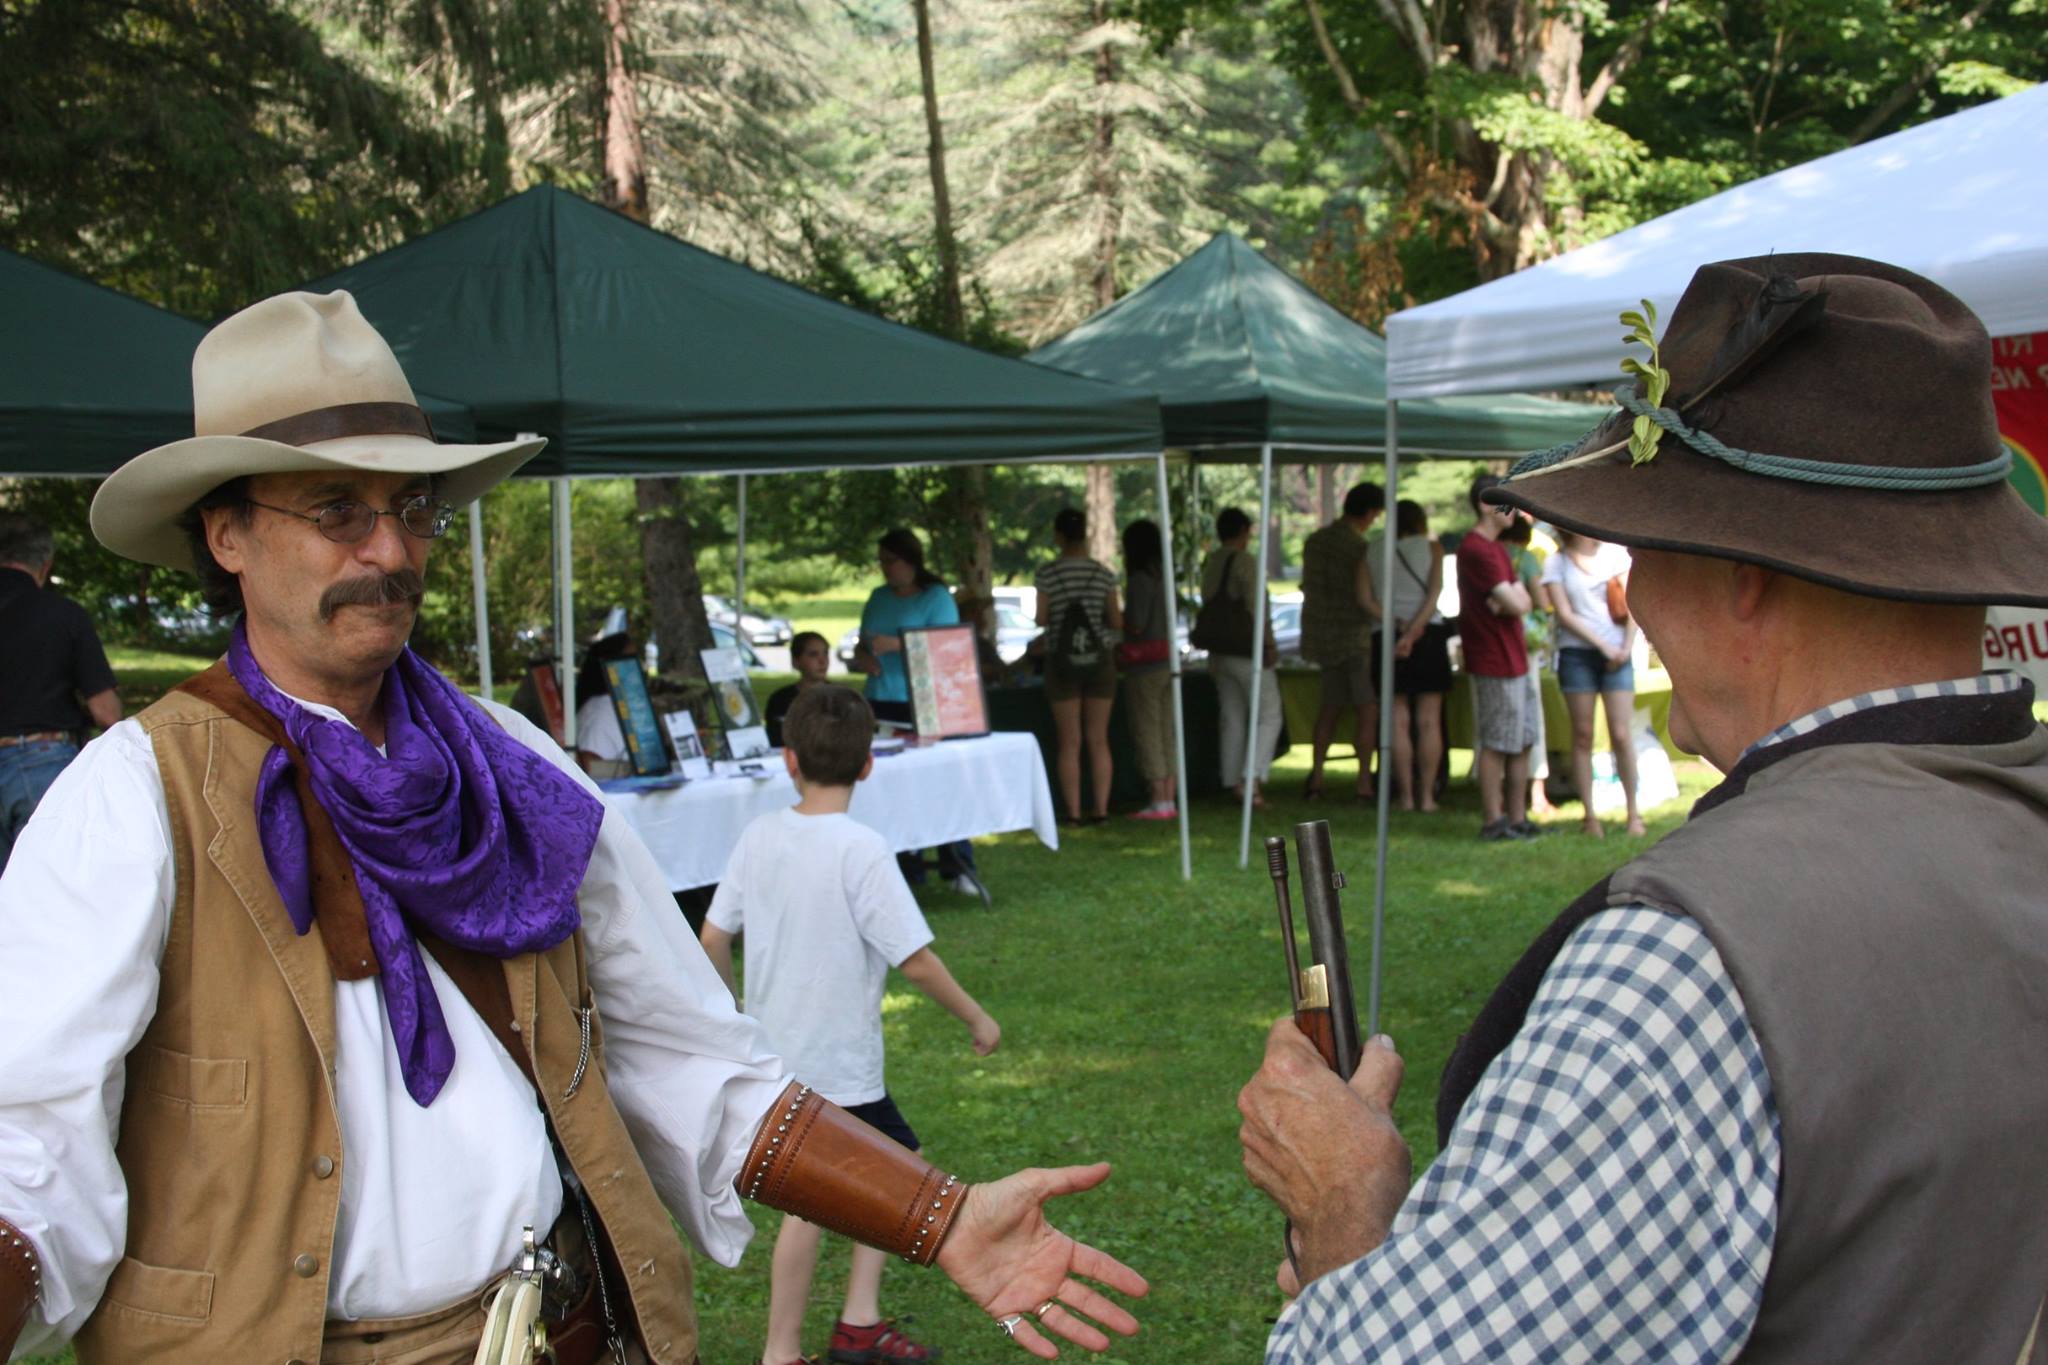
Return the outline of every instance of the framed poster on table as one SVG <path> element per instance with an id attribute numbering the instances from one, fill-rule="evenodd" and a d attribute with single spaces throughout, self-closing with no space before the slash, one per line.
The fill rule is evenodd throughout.
<path id="1" fill-rule="evenodd" d="M 959 738 L 986 735 L 990 730 L 974 626 L 964 624 L 906 629 L 901 633 L 917 733 L 922 738 Z"/>
<path id="2" fill-rule="evenodd" d="M 640 660 L 630 658 L 605 660 L 603 665 L 611 698 L 636 776 L 664 775 L 671 769 L 661 723 L 650 701 Z"/>
<path id="3" fill-rule="evenodd" d="M 717 722 L 724 737 L 725 756 L 732 760 L 749 760 L 764 757 L 772 751 L 764 721 L 742 658 L 736 648 L 700 650 L 706 678 L 710 686 Z"/>

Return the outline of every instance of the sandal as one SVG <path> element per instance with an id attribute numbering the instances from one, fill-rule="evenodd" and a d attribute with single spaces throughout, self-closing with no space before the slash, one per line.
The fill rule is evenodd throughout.
<path id="1" fill-rule="evenodd" d="M 1320 775 L 1311 775 L 1305 782 L 1301 793 L 1304 800 L 1320 800 L 1324 796 L 1323 783 Z"/>

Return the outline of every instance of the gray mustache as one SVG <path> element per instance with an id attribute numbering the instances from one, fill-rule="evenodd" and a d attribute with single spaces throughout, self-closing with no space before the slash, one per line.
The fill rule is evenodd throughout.
<path id="1" fill-rule="evenodd" d="M 322 594 L 318 608 L 320 620 L 324 623 L 330 620 L 336 610 L 345 605 L 380 606 L 418 602 L 425 589 L 422 575 L 408 567 L 392 572 L 350 577 L 332 585 Z"/>

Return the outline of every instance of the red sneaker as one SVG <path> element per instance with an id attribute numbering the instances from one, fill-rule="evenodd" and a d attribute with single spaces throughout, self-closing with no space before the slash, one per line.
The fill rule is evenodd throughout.
<path id="1" fill-rule="evenodd" d="M 942 1358 L 942 1348 L 928 1346 L 915 1341 L 896 1329 L 895 1320 L 884 1319 L 875 1324 L 857 1327 L 841 1321 L 835 1324 L 827 1358 L 842 1365 L 916 1365 L 920 1362 L 936 1362 Z"/>

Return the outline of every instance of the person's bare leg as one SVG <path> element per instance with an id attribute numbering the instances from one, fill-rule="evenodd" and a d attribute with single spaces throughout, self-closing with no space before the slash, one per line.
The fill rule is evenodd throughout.
<path id="1" fill-rule="evenodd" d="M 1626 801 L 1627 834 L 1638 836 L 1647 832 L 1640 813 L 1637 787 L 1639 766 L 1634 744 L 1633 723 L 1633 692 L 1629 690 L 1616 690 L 1603 693 L 1612 750 L 1618 777 L 1622 784 Z"/>
<path id="2" fill-rule="evenodd" d="M 780 1365 L 801 1359 L 803 1321 L 822 1237 L 822 1229 L 793 1215 L 786 1215 L 776 1240 L 771 1263 L 771 1291 L 767 1332 L 761 1359 L 769 1365 Z"/>
<path id="3" fill-rule="evenodd" d="M 1312 734 L 1312 765 L 1306 789 L 1314 794 L 1321 791 L 1323 769 L 1328 749 L 1333 739 L 1343 706 L 1341 702 L 1334 704 L 1326 698 L 1319 709 Z M 1253 725 L 1248 716 L 1248 730 Z"/>
<path id="4" fill-rule="evenodd" d="M 851 1326 L 870 1326 L 880 1321 L 879 1287 L 888 1256 L 887 1252 L 855 1242 L 852 1248 L 852 1262 L 849 1272 L 846 1295 L 839 1319 Z"/>
<path id="5" fill-rule="evenodd" d="M 1069 817 L 1078 821 L 1082 816 L 1080 758 L 1082 742 L 1081 698 L 1076 698 L 1050 702 L 1055 721 L 1057 736 L 1057 773 L 1062 797 Z"/>
<path id="6" fill-rule="evenodd" d="M 1435 797 L 1435 784 L 1444 756 L 1442 728 L 1442 706 L 1444 693 L 1424 693 L 1415 699 L 1417 732 L 1415 744 L 1417 755 L 1417 808 L 1423 812 L 1434 812 L 1439 809 Z"/>
<path id="7" fill-rule="evenodd" d="M 1482 747 L 1475 752 L 1475 770 L 1481 798 L 1483 823 L 1490 826 L 1503 818 L 1503 779 L 1507 755 Z"/>
<path id="8" fill-rule="evenodd" d="M 1082 703 L 1082 716 L 1090 762 L 1095 816 L 1106 816 L 1110 801 L 1113 773 L 1113 759 L 1107 733 L 1114 699 L 1085 698 Z"/>
<path id="9" fill-rule="evenodd" d="M 1373 759 L 1377 752 L 1378 738 L 1379 708 L 1377 702 L 1356 708 L 1357 725 L 1354 735 L 1354 746 L 1358 761 L 1356 792 L 1367 799 L 1376 799 L 1377 791 L 1373 771 Z"/>
<path id="10" fill-rule="evenodd" d="M 1525 749 L 1516 754 L 1505 756 L 1505 816 L 1511 825 L 1525 822 L 1528 814 L 1526 798 L 1531 764 L 1531 749 Z"/>
<path id="11" fill-rule="evenodd" d="M 1574 784 L 1583 804 L 1583 829 L 1586 834 L 1604 838 L 1604 829 L 1595 811 L 1593 792 L 1592 750 L 1597 694 L 1573 692 L 1565 694 L 1565 701 L 1571 718 L 1572 770 Z"/>
<path id="12" fill-rule="evenodd" d="M 1392 749 L 1397 808 L 1404 811 L 1412 811 L 1415 807 L 1415 776 L 1413 768 L 1414 747 L 1410 734 L 1412 711 L 1409 698 L 1398 695 L 1393 700 L 1394 718 Z"/>

